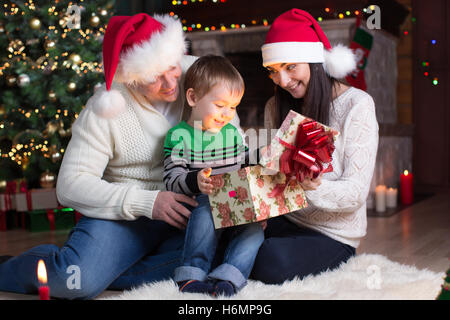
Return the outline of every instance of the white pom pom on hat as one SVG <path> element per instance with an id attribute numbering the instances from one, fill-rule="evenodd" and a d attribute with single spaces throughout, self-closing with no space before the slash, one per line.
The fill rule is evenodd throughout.
<path id="1" fill-rule="evenodd" d="M 323 63 L 324 70 L 332 77 L 339 79 L 343 78 L 354 70 L 357 66 L 356 56 L 351 49 L 340 44 L 332 48 L 325 34 L 320 27 L 318 23 L 308 12 L 298 9 L 291 9 L 275 19 L 270 28 L 267 34 L 265 43 L 262 47 L 263 65 L 265 67 L 269 65 L 280 63 Z"/>
<path id="2" fill-rule="evenodd" d="M 133 16 L 112 16 L 109 22 L 103 40 L 103 66 L 105 78 L 106 89 L 101 92 L 93 105 L 93 111 L 104 117 L 112 117 L 125 110 L 126 101 L 118 90 L 111 89 L 112 82 L 131 84 L 152 82 L 161 74 L 179 62 L 186 51 L 186 44 L 181 22 L 167 15 L 156 15 L 152 17 L 144 13 L 140 13 Z"/>

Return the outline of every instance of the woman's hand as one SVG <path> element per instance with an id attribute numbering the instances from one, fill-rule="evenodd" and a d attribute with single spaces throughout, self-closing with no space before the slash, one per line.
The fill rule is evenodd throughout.
<path id="1" fill-rule="evenodd" d="M 194 207 L 195 207 L 199 204 L 195 200 L 185 195 L 172 192 L 168 191 L 160 191 L 157 196 L 154 203 L 152 213 L 152 219 L 157 220 L 161 220 L 177 228 L 181 229 L 185 229 L 188 221 L 191 211 L 180 203 L 185 203 Z"/>
<path id="2" fill-rule="evenodd" d="M 309 178 L 305 178 L 302 183 L 301 181 L 300 183 L 301 187 L 306 191 L 307 190 L 316 190 L 321 184 L 322 176 L 322 172 L 317 178 L 313 179 Z"/>
<path id="3" fill-rule="evenodd" d="M 212 180 L 210 176 L 212 169 L 210 168 L 206 168 L 198 172 L 197 179 L 199 189 L 202 193 L 207 194 L 212 194 L 212 193 L 214 189 L 214 185 L 212 184 Z"/>

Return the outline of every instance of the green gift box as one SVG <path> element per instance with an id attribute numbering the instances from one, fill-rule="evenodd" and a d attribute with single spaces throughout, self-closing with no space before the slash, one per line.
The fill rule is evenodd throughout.
<path id="1" fill-rule="evenodd" d="M 74 210 L 70 208 L 64 208 L 60 209 L 35 210 L 26 212 L 26 229 L 32 232 L 37 232 L 55 230 L 64 230 L 73 228 L 75 224 Z"/>

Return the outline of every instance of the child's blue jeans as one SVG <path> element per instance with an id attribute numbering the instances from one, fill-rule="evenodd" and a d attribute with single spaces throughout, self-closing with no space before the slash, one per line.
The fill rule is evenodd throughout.
<path id="1" fill-rule="evenodd" d="M 182 257 L 181 266 L 175 269 L 174 278 L 175 281 L 196 280 L 203 281 L 215 279 L 220 280 L 228 280 L 239 290 L 246 285 L 249 276 L 259 249 L 264 240 L 264 233 L 260 223 L 255 223 L 215 230 L 209 202 L 208 196 L 204 195 L 199 195 L 196 199 L 198 205 L 192 212 L 188 222 L 185 237 L 185 243 Z M 214 257 L 216 253 L 217 246 L 219 238 L 224 233 L 232 233 L 227 235 L 231 239 L 225 251 L 222 264 L 212 270 Z"/>

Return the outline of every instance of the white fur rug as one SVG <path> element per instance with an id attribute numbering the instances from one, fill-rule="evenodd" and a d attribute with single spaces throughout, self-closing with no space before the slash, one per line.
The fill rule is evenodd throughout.
<path id="1" fill-rule="evenodd" d="M 229 299 L 250 300 L 320 300 L 324 299 L 349 300 L 430 300 L 435 299 L 440 291 L 445 273 L 436 273 L 425 269 L 420 271 L 414 267 L 393 262 L 381 255 L 371 254 L 361 254 L 344 263 L 337 269 L 325 272 L 319 275 L 306 277 L 302 280 L 295 279 L 291 281 L 287 281 L 281 285 L 266 285 L 261 282 L 250 280 L 247 286 L 236 295 L 231 298 L 220 297 L 216 298 L 202 294 L 180 293 L 172 281 L 165 281 L 147 284 L 133 290 L 125 291 L 120 295 L 103 299 L 134 300 L 185 300 Z"/>

